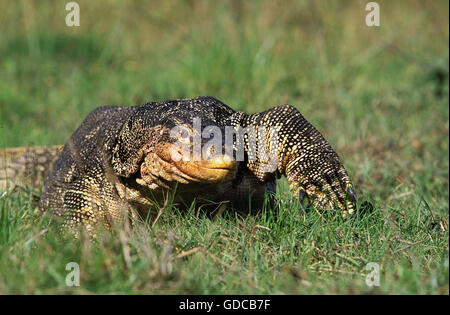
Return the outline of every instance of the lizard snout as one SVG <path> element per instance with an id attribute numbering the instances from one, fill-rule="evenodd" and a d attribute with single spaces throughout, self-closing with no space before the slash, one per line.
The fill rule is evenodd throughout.
<path id="1" fill-rule="evenodd" d="M 158 146 L 156 153 L 152 155 L 153 157 L 146 158 L 147 168 L 158 170 L 158 176 L 170 181 L 179 177 L 184 179 L 188 182 L 219 183 L 233 180 L 237 171 L 238 162 L 237 162 L 226 154 L 217 154 L 210 156 L 206 159 L 202 158 L 198 159 L 194 159 L 192 156 L 187 159 L 174 159 L 172 155 L 172 148 L 170 142 L 164 145 Z M 158 168 L 149 164 L 158 164 Z M 175 173 L 177 177 L 172 176 Z M 161 165 L 165 165 L 162 169 Z M 164 168 L 164 172 L 160 171 Z"/>

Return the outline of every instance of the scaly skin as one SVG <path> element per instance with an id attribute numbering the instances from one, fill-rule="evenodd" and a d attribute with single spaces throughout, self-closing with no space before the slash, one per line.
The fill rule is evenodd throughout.
<path id="1" fill-rule="evenodd" d="M 61 144 L 56 146 L 44 147 L 22 147 L 16 148 L 0 149 L 0 192 L 5 191 L 8 189 L 13 190 L 15 187 L 32 188 L 37 194 L 44 184 L 44 180 L 50 173 L 63 147 Z"/>
<path id="2" fill-rule="evenodd" d="M 212 97 L 199 97 L 194 99 L 184 99 L 150 103 L 132 107 L 101 107 L 91 112 L 67 142 L 47 179 L 39 206 L 42 211 L 49 211 L 64 219 L 66 226 L 74 227 L 83 224 L 89 231 L 99 224 L 110 227 L 120 223 L 126 218 L 136 214 L 146 217 L 155 204 L 151 200 L 162 203 L 168 192 L 175 192 L 174 202 L 189 206 L 195 199 L 198 205 L 214 202 L 228 201 L 236 208 L 252 212 L 261 208 L 266 191 L 275 192 L 275 181 L 281 174 L 286 176 L 291 188 L 302 199 L 306 197 L 316 206 L 339 208 L 343 214 L 353 212 L 355 196 L 350 179 L 338 156 L 317 130 L 291 105 L 279 106 L 264 112 L 250 115 L 236 111 Z M 264 126 L 277 128 L 279 141 L 276 145 L 277 164 L 275 169 L 268 168 L 265 161 L 248 159 L 255 153 L 251 146 L 254 140 L 268 150 L 272 145 L 268 138 L 260 139 L 258 133 L 255 140 L 244 137 L 245 161 L 234 161 L 224 154 L 210 160 L 190 161 L 172 161 L 170 149 L 176 140 L 170 136 L 170 129 L 178 125 L 185 125 L 191 139 L 195 132 L 192 126 L 193 118 L 201 118 L 202 126 L 217 126 L 222 132 L 226 126 Z M 251 210 L 248 202 L 251 196 Z"/>
<path id="3" fill-rule="evenodd" d="M 239 125 L 243 127 L 256 126 L 276 127 L 278 131 L 278 144 L 276 150 L 278 164 L 277 171 L 286 177 L 292 190 L 296 192 L 302 200 L 307 197 L 313 201 L 315 207 L 336 207 L 343 210 L 343 215 L 354 213 L 354 205 L 356 198 L 351 181 L 346 170 L 340 160 L 337 154 L 316 128 L 311 125 L 300 113 L 296 108 L 290 105 L 282 105 L 257 114 L 249 115 L 242 113 L 236 113 L 230 119 L 232 125 Z M 248 162 L 247 167 L 260 181 L 265 181 L 274 174 L 264 170 L 268 167 L 258 159 L 254 162 Z M 250 151 L 249 139 L 246 139 L 244 144 L 246 152 Z M 269 146 L 268 139 L 264 139 L 266 147 Z"/>

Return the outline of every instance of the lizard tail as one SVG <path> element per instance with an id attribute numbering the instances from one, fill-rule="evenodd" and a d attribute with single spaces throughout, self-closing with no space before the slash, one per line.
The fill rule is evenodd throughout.
<path id="1" fill-rule="evenodd" d="M 31 188 L 35 192 L 39 192 L 43 185 L 44 181 L 51 171 L 63 148 L 62 144 L 57 146 L 41 147 L 21 147 L 0 149 L 0 193 L 13 189 L 15 187 Z"/>

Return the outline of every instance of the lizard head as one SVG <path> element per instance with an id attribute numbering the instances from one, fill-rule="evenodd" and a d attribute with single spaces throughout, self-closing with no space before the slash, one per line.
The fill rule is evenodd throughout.
<path id="1" fill-rule="evenodd" d="M 125 123 L 118 138 L 118 142 L 113 151 L 113 168 L 118 176 L 129 177 L 134 173 L 137 178 L 137 182 L 142 185 L 146 185 L 152 188 L 169 186 L 176 183 L 186 184 L 197 183 L 220 183 L 232 181 L 236 175 L 238 163 L 224 153 L 222 137 L 217 137 L 212 143 L 202 133 L 203 128 L 194 128 L 191 117 L 177 116 L 175 115 L 153 124 L 144 124 L 140 118 L 129 123 Z M 201 124 L 220 128 L 212 122 L 204 118 Z"/>

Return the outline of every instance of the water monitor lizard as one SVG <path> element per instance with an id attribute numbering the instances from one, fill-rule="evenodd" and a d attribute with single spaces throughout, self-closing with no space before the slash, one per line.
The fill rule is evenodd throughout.
<path id="1" fill-rule="evenodd" d="M 248 114 L 236 111 L 213 97 L 198 97 L 191 99 L 182 99 L 153 102 L 138 106 L 106 106 L 97 108 L 89 114 L 63 147 L 59 146 L 23 149 L 5 149 L 0 152 L 0 185 L 23 184 L 26 180 L 36 187 L 44 183 L 43 193 L 38 205 L 41 211 L 50 211 L 63 219 L 66 225 L 74 227 L 82 224 L 90 229 L 100 223 L 110 226 L 121 222 L 125 214 L 134 213 L 145 215 L 154 204 L 151 200 L 162 201 L 168 191 L 175 191 L 175 202 L 189 205 L 194 199 L 199 203 L 229 201 L 233 207 L 253 210 L 261 207 L 266 191 L 275 191 L 275 182 L 282 175 L 286 176 L 291 188 L 300 199 L 309 200 L 315 206 L 337 208 L 344 214 L 353 212 L 356 197 L 349 177 L 338 156 L 321 134 L 292 105 L 283 105 L 255 114 Z M 195 136 L 194 119 L 200 119 L 202 128 L 212 126 L 226 134 L 226 127 L 270 127 L 276 129 L 278 142 L 274 144 L 270 135 L 256 132 L 253 136 L 233 137 L 233 148 L 237 149 L 239 138 L 244 149 L 244 160 L 236 160 L 236 152 L 231 159 L 229 154 L 214 154 L 214 149 L 206 150 L 213 158 L 206 158 L 174 161 L 171 156 L 175 141 L 191 140 Z M 255 153 L 275 148 L 276 165 L 273 169 Z M 173 127 L 182 125 L 188 133 L 187 137 L 174 137 L 170 133 Z M 202 137 L 202 147 L 209 140 Z M 190 150 L 195 142 L 187 142 Z"/>

